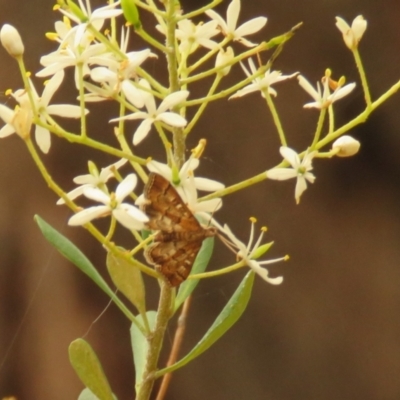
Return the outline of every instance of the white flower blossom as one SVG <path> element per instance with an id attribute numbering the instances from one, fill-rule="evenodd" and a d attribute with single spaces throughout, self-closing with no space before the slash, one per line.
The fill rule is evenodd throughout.
<path id="1" fill-rule="evenodd" d="M 3 138 L 15 133 L 23 139 L 27 139 L 29 137 L 33 119 L 33 114 L 32 109 L 26 92 L 24 95 L 19 96 L 13 95 L 20 104 L 13 110 L 2 104 L 0 104 L 0 118 L 6 123 L 0 130 L 0 138 Z"/>
<path id="2" fill-rule="evenodd" d="M 176 37 L 179 42 L 179 48 L 180 52 L 190 54 L 192 53 L 200 46 L 204 47 L 208 49 L 212 49 L 216 47 L 217 43 L 211 40 L 210 38 L 218 34 L 220 32 L 217 28 L 218 22 L 214 20 L 196 25 L 189 19 L 185 19 L 178 22 L 178 27 L 176 30 Z"/>
<path id="3" fill-rule="evenodd" d="M 137 145 L 146 137 L 150 130 L 152 124 L 158 121 L 161 121 L 171 126 L 178 127 L 184 127 L 187 123 L 186 119 L 174 112 L 170 112 L 166 111 L 183 102 L 188 97 L 189 92 L 185 90 L 174 92 L 165 97 L 157 109 L 154 96 L 150 93 L 142 91 L 144 104 L 147 112 L 141 111 L 119 118 L 113 119 L 109 122 L 113 122 L 123 120 L 134 120 L 141 119 L 143 120 L 133 135 L 133 144 Z M 144 78 L 138 83 L 145 88 L 151 89 L 150 85 Z"/>
<path id="4" fill-rule="evenodd" d="M 139 51 L 126 53 L 127 59 L 119 61 L 105 55 L 91 58 L 91 62 L 97 64 L 106 65 L 93 68 L 90 73 L 91 79 L 96 82 L 101 83 L 102 87 L 100 88 L 90 84 L 85 83 L 85 87 L 89 89 L 92 93 L 85 95 L 89 101 L 100 101 L 114 96 L 122 91 L 129 101 L 137 108 L 142 108 L 144 105 L 143 91 L 132 84 L 131 79 L 137 77 L 136 70 L 147 58 L 156 56 L 148 49 Z"/>
<path id="5" fill-rule="evenodd" d="M 73 179 L 73 182 L 80 185 L 76 188 L 66 194 L 66 195 L 71 201 L 80 196 L 81 196 L 86 188 L 97 188 L 104 189 L 106 183 L 110 178 L 115 177 L 114 171 L 126 164 L 127 159 L 122 159 L 100 170 L 100 174 L 95 166 L 93 168 L 89 168 L 89 174 L 81 175 L 78 176 Z M 64 199 L 60 198 L 56 204 L 59 205 L 65 204 Z"/>
<path id="6" fill-rule="evenodd" d="M 226 224 L 225 224 L 221 231 L 228 237 L 238 251 L 237 254 L 238 258 L 242 260 L 256 273 L 267 282 L 274 285 L 279 285 L 284 281 L 282 276 L 273 278 L 269 277 L 269 273 L 267 269 L 262 267 L 262 266 L 286 260 L 288 257 L 262 261 L 257 261 L 260 246 L 264 233 L 267 229 L 262 229 L 259 237 L 253 246 L 254 234 L 254 226 L 256 221 L 252 218 L 251 230 L 249 240 L 247 245 L 237 238 Z"/>
<path id="7" fill-rule="evenodd" d="M 82 68 L 82 76 L 84 77 L 90 75 L 90 70 L 89 65 L 93 63 L 92 58 L 104 52 L 105 48 L 104 44 L 100 43 L 90 44 L 89 40 L 86 44 L 81 43 L 80 46 L 74 46 L 71 42 L 73 36 L 70 36 L 66 43 L 57 50 L 47 55 L 41 57 L 40 62 L 44 67 L 43 69 L 36 73 L 36 76 L 41 77 L 45 77 L 53 75 L 57 72 L 71 66 L 75 66 L 75 84 L 78 89 L 80 84 L 79 73 L 79 68 Z"/>
<path id="8" fill-rule="evenodd" d="M 359 151 L 360 147 L 360 142 L 352 137 L 347 135 L 343 135 L 334 142 L 332 146 L 332 150 L 336 150 L 337 151 L 335 155 L 339 157 L 347 157 L 355 155 Z"/>
<path id="9" fill-rule="evenodd" d="M 311 183 L 315 182 L 315 176 L 310 171 L 313 169 L 312 164 L 312 160 L 316 153 L 315 151 L 310 152 L 305 155 L 301 161 L 298 154 L 291 148 L 282 146 L 280 148 L 280 152 L 283 158 L 290 164 L 292 168 L 276 168 L 266 171 L 267 178 L 280 181 L 293 178 L 297 178 L 295 190 L 295 197 L 297 204 L 300 202 L 300 197 L 307 187 L 307 181 Z"/>
<path id="10" fill-rule="evenodd" d="M 251 42 L 244 38 L 244 37 L 260 31 L 265 25 L 267 21 L 267 17 L 257 17 L 252 19 L 237 27 L 237 21 L 239 16 L 241 4 L 239 0 L 232 0 L 227 9 L 227 17 L 226 21 L 217 13 L 212 10 L 207 10 L 205 13 L 212 19 L 218 22 L 220 28 L 223 34 L 235 41 L 237 41 L 248 47 L 253 47 L 257 45 Z"/>
<path id="11" fill-rule="evenodd" d="M 320 83 L 317 81 L 317 90 L 315 90 L 309 82 L 303 76 L 299 75 L 298 79 L 300 86 L 316 101 L 308 103 L 303 106 L 305 108 L 314 108 L 321 109 L 329 107 L 331 104 L 347 95 L 355 88 L 356 84 L 352 83 L 342 86 L 338 85 L 336 89 L 330 94 L 329 81 L 329 77 L 325 76 L 323 80 L 323 91 L 321 91 Z"/>
<path id="12" fill-rule="evenodd" d="M 53 115 L 68 118 L 81 118 L 81 110 L 79 106 L 67 104 L 57 104 L 49 105 L 50 101 L 54 94 L 58 89 L 64 78 L 64 71 L 60 70 L 48 80 L 43 91 L 42 96 L 39 96 L 31 82 L 31 87 L 33 94 L 33 98 L 35 102 L 35 108 L 39 118 L 43 123 L 47 123 L 47 115 Z M 39 125 L 35 125 L 35 139 L 43 153 L 48 153 L 51 143 L 51 136 L 49 130 Z M 85 113 L 86 115 L 89 111 L 85 109 Z"/>
<path id="13" fill-rule="evenodd" d="M 367 22 L 362 15 L 358 15 L 353 21 L 351 27 L 347 23 L 346 21 L 339 17 L 336 17 L 336 25 L 341 32 L 343 36 L 344 41 L 346 45 L 349 49 L 353 50 L 357 49 L 359 43 L 367 27 Z"/>
<path id="14" fill-rule="evenodd" d="M 82 39 L 89 25 L 93 26 L 99 32 L 102 28 L 105 20 L 110 18 L 114 18 L 122 14 L 124 12 L 120 9 L 115 9 L 115 7 L 119 5 L 120 1 L 111 4 L 97 9 L 92 12 L 90 2 L 90 0 L 86 0 L 86 8 L 82 0 L 78 0 L 79 6 L 83 14 L 83 18 L 84 22 L 76 15 L 72 12 L 67 11 L 59 7 L 59 11 L 77 24 L 78 25 L 71 30 L 71 34 L 74 33 L 74 46 L 76 47 L 81 44 Z"/>
<path id="15" fill-rule="evenodd" d="M 83 194 L 85 197 L 104 204 L 103 205 L 90 207 L 77 213 L 69 219 L 68 224 L 72 226 L 83 225 L 95 219 L 111 215 L 126 228 L 132 230 L 139 230 L 144 228 L 145 224 L 149 219 L 143 212 L 136 207 L 123 201 L 133 190 L 137 183 L 137 178 L 135 174 L 129 174 L 118 186 L 115 193 L 109 195 L 97 188 L 89 187 L 83 190 Z"/>
<path id="16" fill-rule="evenodd" d="M 85 99 L 92 102 L 97 101 L 102 101 L 114 97 L 122 91 L 129 100 L 136 107 L 141 109 L 144 105 L 143 97 L 141 91 L 132 84 L 131 80 L 138 78 L 137 70 L 148 57 L 157 58 L 156 54 L 152 53 L 150 49 L 127 52 L 130 29 L 121 29 L 120 51 L 127 57 L 123 59 L 118 55 L 113 52 L 107 52 L 91 57 L 90 63 L 100 65 L 90 70 L 90 76 L 93 81 L 101 84 L 101 88 L 88 82 L 84 82 L 85 88 L 90 92 L 85 95 Z"/>
<path id="17" fill-rule="evenodd" d="M 298 75 L 297 71 L 295 74 L 288 75 L 284 75 L 279 71 L 273 71 L 267 70 L 264 75 L 265 76 L 260 76 L 254 79 L 252 83 L 239 90 L 233 95 L 229 99 L 240 97 L 256 91 L 260 91 L 263 98 L 265 98 L 265 93 L 267 92 L 273 96 L 277 96 L 276 90 L 271 87 L 274 84 L 289 79 Z M 249 77 L 255 74 L 258 71 L 253 61 L 250 57 L 249 62 L 250 72 L 241 62 L 241 65 L 246 75 Z"/>

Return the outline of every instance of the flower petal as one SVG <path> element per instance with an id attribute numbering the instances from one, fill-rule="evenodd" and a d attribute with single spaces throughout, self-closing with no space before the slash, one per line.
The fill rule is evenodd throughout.
<path id="1" fill-rule="evenodd" d="M 53 77 L 49 80 L 44 89 L 41 97 L 41 101 L 42 105 L 46 107 L 49 103 L 52 97 L 56 91 L 57 91 L 63 80 L 65 75 L 63 70 L 59 71 L 53 75 Z"/>
<path id="2" fill-rule="evenodd" d="M 134 145 L 138 145 L 148 134 L 153 123 L 153 119 L 147 118 L 142 121 L 142 122 L 136 130 L 133 136 L 133 143 Z"/>
<path id="3" fill-rule="evenodd" d="M 223 189 L 225 185 L 217 181 L 206 178 L 199 177 L 195 177 L 194 179 L 195 185 L 195 187 L 199 190 L 207 191 L 211 191 L 211 192 Z"/>
<path id="4" fill-rule="evenodd" d="M 306 180 L 304 176 L 298 176 L 295 189 L 295 195 L 296 203 L 299 204 L 301 195 L 307 188 L 307 184 Z"/>
<path id="5" fill-rule="evenodd" d="M 265 17 L 258 17 L 250 20 L 239 26 L 235 31 L 235 37 L 241 37 L 253 34 L 259 31 L 265 26 L 267 22 L 267 18 Z"/>
<path id="6" fill-rule="evenodd" d="M 36 125 L 35 130 L 35 138 L 36 142 L 40 149 L 43 153 L 47 154 L 50 148 L 51 144 L 51 136 L 49 130 L 38 125 Z"/>
<path id="7" fill-rule="evenodd" d="M 268 179 L 276 180 L 280 181 L 289 179 L 297 177 L 298 173 L 294 169 L 290 168 L 275 168 L 270 170 L 266 171 L 266 175 Z"/>
<path id="8" fill-rule="evenodd" d="M 156 120 L 160 120 L 171 126 L 178 127 L 184 127 L 187 123 L 186 119 L 179 115 L 179 114 L 172 112 L 163 112 L 156 117 Z"/>
<path id="9" fill-rule="evenodd" d="M 226 33 L 232 33 L 236 30 L 237 22 L 241 7 L 240 0 L 232 0 L 227 9 L 227 24 L 228 32 Z"/>
<path id="10" fill-rule="evenodd" d="M 72 226 L 83 225 L 87 223 L 96 218 L 102 217 L 107 215 L 110 214 L 110 210 L 108 206 L 101 205 L 99 206 L 90 207 L 79 212 L 71 217 L 68 222 L 68 225 Z"/>
<path id="11" fill-rule="evenodd" d="M 189 93 L 189 91 L 183 90 L 181 91 L 174 92 L 168 95 L 162 102 L 158 108 L 157 111 L 158 114 L 163 112 L 168 109 L 170 109 L 175 106 L 184 101 L 188 97 Z"/>
<path id="12" fill-rule="evenodd" d="M 90 199 L 104 204 L 108 206 L 110 202 L 110 197 L 100 189 L 93 187 L 86 187 L 83 192 L 84 196 Z"/>
<path id="13" fill-rule="evenodd" d="M 66 104 L 60 104 L 58 105 L 49 105 L 46 109 L 46 110 L 50 115 L 54 115 L 62 117 L 71 118 L 80 118 L 81 116 L 81 109 L 79 106 Z M 89 112 L 86 108 L 85 110 L 85 116 Z"/>
<path id="14" fill-rule="evenodd" d="M 119 204 L 126 196 L 127 196 L 131 193 L 132 193 L 137 183 L 137 177 L 134 173 L 127 175 L 124 179 L 118 186 L 115 193 L 116 199 Z"/>

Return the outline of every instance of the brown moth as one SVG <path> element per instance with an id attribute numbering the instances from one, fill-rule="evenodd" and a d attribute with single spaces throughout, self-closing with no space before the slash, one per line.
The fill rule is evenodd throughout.
<path id="1" fill-rule="evenodd" d="M 173 287 L 179 286 L 188 276 L 204 239 L 216 235 L 217 229 L 213 227 L 203 228 L 170 182 L 160 175 L 152 172 L 144 189 L 145 202 L 141 207 L 150 219 L 146 226 L 150 229 L 158 231 L 153 242 L 145 251 L 145 258 L 151 264 L 162 274 Z"/>

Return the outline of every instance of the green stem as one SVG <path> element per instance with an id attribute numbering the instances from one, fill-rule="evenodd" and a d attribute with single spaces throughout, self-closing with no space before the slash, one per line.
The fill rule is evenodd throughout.
<path id="1" fill-rule="evenodd" d="M 176 10 L 177 5 L 175 0 L 167 0 L 166 23 L 167 21 L 167 60 L 169 77 L 170 91 L 172 93 L 180 90 L 180 84 L 177 70 L 178 66 L 175 48 L 176 44 L 175 32 L 176 28 L 176 15 L 180 13 Z M 175 163 L 179 169 L 183 164 L 185 160 L 185 149 L 186 151 L 185 136 L 183 133 L 183 128 L 175 128 L 172 129 L 173 135 L 173 146 Z M 179 112 L 176 108 L 172 111 Z"/>
<path id="2" fill-rule="evenodd" d="M 285 136 L 279 116 L 274 104 L 273 100 L 267 88 L 263 91 L 268 107 L 270 110 L 275 125 L 277 129 L 281 144 L 281 146 L 287 146 L 287 142 Z"/>
<path id="3" fill-rule="evenodd" d="M 360 55 L 357 48 L 353 52 L 353 53 L 357 67 L 360 77 L 364 93 L 364 95 L 367 107 L 370 107 L 372 102 L 368 84 L 365 72 Z"/>
<path id="4" fill-rule="evenodd" d="M 128 153 L 128 154 L 120 150 L 99 142 L 95 140 L 88 137 L 83 138 L 79 135 L 71 133 L 66 131 L 58 125 L 55 121 L 50 118 L 51 125 L 45 123 L 39 119 L 35 119 L 35 124 L 39 125 L 47 129 L 58 136 L 63 138 L 72 143 L 76 143 L 84 145 L 95 149 L 105 153 L 113 155 L 119 158 L 125 158 L 130 161 L 135 162 L 141 165 L 145 165 L 147 162 L 147 160 L 134 155 Z"/>
<path id="5" fill-rule="evenodd" d="M 264 42 L 259 45 L 253 48 L 234 57 L 225 63 L 198 74 L 190 77 L 186 79 L 182 79 L 181 84 L 189 84 L 205 78 L 209 76 L 219 72 L 229 66 L 231 66 L 243 60 L 261 52 L 269 49 L 269 45 L 265 42 Z M 264 72 L 270 68 L 270 63 L 267 63 L 265 71 L 263 67 Z M 187 69 L 189 73 L 193 71 L 193 66 Z"/>
<path id="6" fill-rule="evenodd" d="M 17 60 L 21 75 L 24 85 L 24 87 L 28 95 L 29 99 L 32 109 L 33 115 L 36 116 L 37 114 L 36 104 L 31 87 L 30 82 L 28 78 L 28 74 L 25 68 L 24 62 L 22 56 L 17 58 Z"/>
<path id="7" fill-rule="evenodd" d="M 139 36 L 145 41 L 162 52 L 165 53 L 167 52 L 167 48 L 155 39 L 145 31 L 142 27 L 139 27 L 135 29 L 135 33 Z"/>
<path id="8" fill-rule="evenodd" d="M 219 44 L 213 49 L 212 49 L 206 54 L 188 68 L 188 74 L 190 74 L 191 73 L 202 65 L 218 52 L 220 49 L 225 47 L 231 40 L 232 39 L 226 38 Z"/>
<path id="9" fill-rule="evenodd" d="M 209 278 L 225 274 L 246 266 L 246 263 L 243 261 L 241 261 L 228 267 L 222 268 L 215 271 L 213 271 L 202 273 L 189 275 L 188 279 L 198 279 Z"/>
<path id="10" fill-rule="evenodd" d="M 213 1 L 207 5 L 196 10 L 183 15 L 176 19 L 178 20 L 178 21 L 186 19 L 190 19 L 197 16 L 202 14 L 209 9 L 211 9 L 215 7 L 223 1 L 224 0 L 215 0 Z"/>
<path id="11" fill-rule="evenodd" d="M 200 106 L 196 112 L 195 116 L 192 119 L 189 124 L 185 127 L 184 131 L 184 135 L 187 136 L 195 125 L 203 113 L 210 101 L 209 99 L 213 94 L 217 88 L 222 78 L 222 74 L 217 74 L 213 83 L 206 97 L 205 96 L 205 100 Z"/>
<path id="12" fill-rule="evenodd" d="M 257 183 L 261 182 L 267 179 L 266 173 L 264 172 L 262 173 L 257 175 L 253 177 L 223 189 L 217 191 L 205 196 L 198 199 L 198 201 L 203 201 L 225 196 L 237 191 L 253 185 Z"/>
<path id="13" fill-rule="evenodd" d="M 310 150 L 314 150 L 320 138 L 326 114 L 327 108 L 323 108 L 320 112 L 316 130 L 313 141 L 311 145 Z"/>
<path id="14" fill-rule="evenodd" d="M 86 117 L 85 102 L 84 95 L 83 74 L 83 64 L 78 64 L 77 67 L 78 71 L 79 87 L 79 96 L 81 115 L 81 135 L 82 139 L 87 137 L 86 122 Z"/>
<path id="15" fill-rule="evenodd" d="M 140 384 L 136 400 L 149 400 L 155 380 L 155 374 L 157 370 L 158 361 L 166 329 L 171 315 L 172 294 L 173 290 L 164 279 L 161 283 L 161 290 L 158 309 L 155 326 L 152 334 L 147 337 L 148 343 L 148 351 L 145 369 L 143 375 L 143 380 Z"/>

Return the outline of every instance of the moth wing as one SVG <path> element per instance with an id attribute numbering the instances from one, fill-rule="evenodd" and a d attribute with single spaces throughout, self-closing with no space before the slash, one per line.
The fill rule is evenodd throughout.
<path id="1" fill-rule="evenodd" d="M 150 220 L 147 224 L 150 229 L 155 230 L 170 232 L 196 231 L 202 228 L 200 224 L 183 201 L 178 193 L 170 182 L 160 175 L 155 173 L 150 173 L 148 181 L 144 189 L 144 193 L 146 201 L 142 206 L 143 211 L 146 213 Z"/>
<path id="2" fill-rule="evenodd" d="M 148 262 L 154 265 L 156 269 L 163 275 L 173 287 L 179 286 L 189 275 L 194 262 L 202 244 L 202 240 L 192 241 L 189 242 L 181 240 L 182 241 L 159 242 L 155 242 L 146 249 L 145 253 L 145 257 Z"/>

